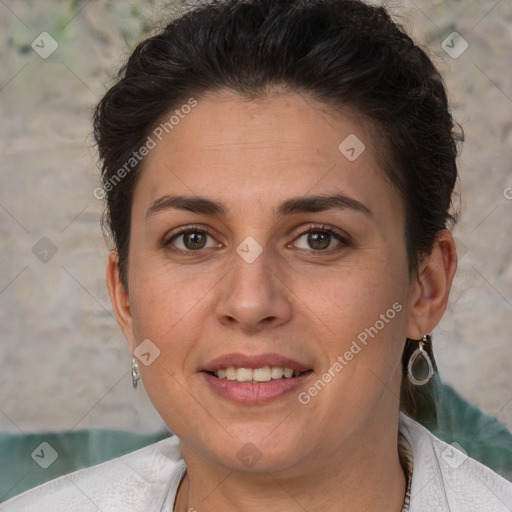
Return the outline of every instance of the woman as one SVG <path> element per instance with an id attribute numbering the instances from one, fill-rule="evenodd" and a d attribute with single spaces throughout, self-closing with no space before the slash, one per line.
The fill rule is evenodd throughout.
<path id="1" fill-rule="evenodd" d="M 63 477 L 8 501 L 1 510 L 246 511 L 512 511 L 512 484 L 433 436 L 415 421 L 429 411 L 435 366 L 430 335 L 444 313 L 456 265 L 456 251 L 449 227 L 456 219 L 450 203 L 456 179 L 457 132 L 449 112 L 443 81 L 429 59 L 389 17 L 385 10 L 354 0 L 230 0 L 199 6 L 138 46 L 95 112 L 95 133 L 101 159 L 108 225 L 115 245 L 107 264 L 107 282 L 114 310 L 134 356 L 133 381 L 142 380 L 152 402 L 175 436 L 116 460 Z"/>

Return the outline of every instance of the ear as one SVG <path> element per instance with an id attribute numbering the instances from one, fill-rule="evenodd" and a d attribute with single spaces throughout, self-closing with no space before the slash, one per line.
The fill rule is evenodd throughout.
<path id="1" fill-rule="evenodd" d="M 106 279 L 111 302 L 116 316 L 117 321 L 121 328 L 130 346 L 132 353 L 136 346 L 134 341 L 132 317 L 128 292 L 125 287 L 120 278 L 118 252 L 112 251 L 108 258 L 106 272 Z"/>
<path id="2" fill-rule="evenodd" d="M 457 266 L 457 258 L 455 244 L 451 233 L 446 229 L 438 232 L 432 252 L 421 262 L 420 267 L 412 285 L 411 296 L 411 307 L 407 329 L 407 337 L 411 339 L 421 339 L 425 334 L 430 333 L 439 322 L 445 311 L 453 279 Z"/>

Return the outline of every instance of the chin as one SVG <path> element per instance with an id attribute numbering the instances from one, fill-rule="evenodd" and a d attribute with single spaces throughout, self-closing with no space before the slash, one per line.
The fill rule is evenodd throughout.
<path id="1" fill-rule="evenodd" d="M 228 433 L 219 431 L 219 437 L 210 437 L 204 446 L 216 463 L 231 471 L 256 473 L 267 472 L 278 472 L 286 470 L 300 461 L 302 452 L 305 448 L 302 433 L 298 430 L 292 431 L 276 428 L 277 423 L 267 424 L 247 424 L 234 426 L 226 426 Z"/>

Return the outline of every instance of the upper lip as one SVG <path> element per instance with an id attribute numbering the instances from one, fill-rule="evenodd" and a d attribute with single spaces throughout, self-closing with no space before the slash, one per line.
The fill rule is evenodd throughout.
<path id="1" fill-rule="evenodd" d="M 265 353 L 248 355 L 241 353 L 225 354 L 215 358 L 206 364 L 201 371 L 213 372 L 230 367 L 241 368 L 249 368 L 254 369 L 269 366 L 276 366 L 291 369 L 298 372 L 304 372 L 312 368 L 292 359 L 275 353 Z"/>

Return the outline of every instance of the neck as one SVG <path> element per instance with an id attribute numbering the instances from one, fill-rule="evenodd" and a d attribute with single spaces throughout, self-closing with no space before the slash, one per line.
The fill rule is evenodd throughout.
<path id="1" fill-rule="evenodd" d="M 404 501 L 406 482 L 403 470 L 399 462 L 397 445 L 398 417 L 393 430 L 378 428 L 377 437 L 359 432 L 356 439 L 347 439 L 342 448 L 336 450 L 328 460 L 306 461 L 301 468 L 290 468 L 281 471 L 257 473 L 236 472 L 204 460 L 184 448 L 183 452 L 187 467 L 187 474 L 179 489 L 174 512 L 187 512 L 217 510 L 225 512 L 258 512 L 320 510 L 326 512 L 378 510 L 382 512 L 401 512 Z M 376 442 L 367 442 L 373 438 Z"/>

